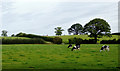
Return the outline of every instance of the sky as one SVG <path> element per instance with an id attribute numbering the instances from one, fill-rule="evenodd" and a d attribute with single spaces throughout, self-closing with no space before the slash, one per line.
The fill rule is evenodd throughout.
<path id="1" fill-rule="evenodd" d="M 2 3 L 2 25 L 1 30 L 7 30 L 9 36 L 13 34 L 17 34 L 17 33 L 21 32 L 29 34 L 46 35 L 53 36 L 55 35 L 54 31 L 55 32 L 54 28 L 59 27 L 61 27 L 65 30 L 62 35 L 68 35 L 67 29 L 71 27 L 70 26 L 76 23 L 80 23 L 83 26 L 91 20 L 95 18 L 101 18 L 107 21 L 111 27 L 111 32 L 113 33 L 118 32 L 118 4 L 117 0 L 108 0 L 111 2 L 105 1 L 107 2 L 100 0 L 103 2 L 91 1 L 83 1 L 69 0 L 71 1 L 66 0 L 62 1 L 58 0 L 50 0 L 52 1 L 46 0 L 3 0 Z"/>

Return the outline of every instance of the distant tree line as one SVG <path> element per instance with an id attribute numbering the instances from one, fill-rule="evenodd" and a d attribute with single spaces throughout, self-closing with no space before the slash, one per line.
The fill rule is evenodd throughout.
<path id="1" fill-rule="evenodd" d="M 108 25 L 108 21 L 107 23 L 104 19 L 96 18 L 92 20 L 89 21 L 91 22 L 88 22 L 88 23 L 84 25 L 84 27 L 80 24 L 79 23 L 73 24 L 69 29 L 68 27 L 68 32 L 69 34 L 73 33 L 73 35 L 85 34 L 89 34 L 87 33 L 91 34 L 87 36 L 92 37 L 93 37 L 96 43 L 97 43 L 97 38 L 101 38 L 103 36 L 107 36 L 111 37 L 111 32 L 110 31 L 111 29 L 109 23 Z M 62 29 L 60 33 L 62 32 L 63 31 Z M 58 31 L 56 35 L 59 33 Z M 56 29 L 59 30 L 61 29 Z M 60 35 L 62 34 L 58 34 Z"/>
<path id="2" fill-rule="evenodd" d="M 69 34 L 78 35 L 84 34 L 88 34 L 88 37 L 93 37 L 94 39 L 94 41 L 96 44 L 98 39 L 96 38 L 101 38 L 102 36 L 106 36 L 111 37 L 111 32 L 110 31 L 111 29 L 109 23 L 108 25 L 108 21 L 107 23 L 104 19 L 96 18 L 92 20 L 91 20 L 87 23 L 84 25 L 84 27 L 80 24 L 78 23 L 74 24 L 69 28 L 67 29 L 69 30 L 67 30 Z M 30 34 L 23 33 L 19 33 L 15 35 L 13 34 L 10 36 L 15 37 L 21 37 L 36 38 L 42 38 L 43 40 L 53 42 L 53 38 L 49 37 L 42 36 Z M 55 29 L 55 34 L 59 36 L 63 34 L 61 33 L 65 30 L 61 28 L 63 27 L 57 27 L 53 29 Z M 3 30 L 1 35 L 3 36 L 7 36 L 7 32 L 9 31 Z"/>

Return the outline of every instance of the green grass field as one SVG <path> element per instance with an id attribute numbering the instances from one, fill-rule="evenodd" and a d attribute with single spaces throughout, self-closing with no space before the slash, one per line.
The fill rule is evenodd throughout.
<path id="1" fill-rule="evenodd" d="M 71 51 L 71 48 L 67 48 L 68 45 L 64 45 L 48 44 L 22 44 L 18 45 L 14 44 L 16 45 L 2 45 L 2 68 L 5 69 L 116 69 L 117 66 L 118 68 L 118 44 L 109 44 L 110 48 L 110 50 L 109 52 L 105 52 L 105 51 L 100 53 L 99 51 L 102 45 L 103 44 L 82 44 L 81 47 L 80 52 L 79 50 L 73 51 Z"/>

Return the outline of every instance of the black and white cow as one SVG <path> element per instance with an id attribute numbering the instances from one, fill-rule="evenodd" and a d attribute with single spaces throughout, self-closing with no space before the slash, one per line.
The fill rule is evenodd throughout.
<path id="1" fill-rule="evenodd" d="M 80 50 L 80 44 L 76 44 L 72 49 L 71 51 L 76 50 L 76 49 Z"/>
<path id="2" fill-rule="evenodd" d="M 68 47 L 68 48 L 72 48 L 72 44 L 71 43 Z"/>
<path id="3" fill-rule="evenodd" d="M 107 45 L 103 45 L 101 49 L 100 48 L 100 52 L 104 50 L 105 52 L 105 50 L 109 51 L 109 46 Z"/>

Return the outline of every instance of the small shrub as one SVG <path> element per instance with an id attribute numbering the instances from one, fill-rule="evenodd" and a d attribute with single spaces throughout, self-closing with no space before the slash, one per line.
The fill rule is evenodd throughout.
<path id="1" fill-rule="evenodd" d="M 56 37 L 53 39 L 53 43 L 56 44 L 61 44 L 62 43 L 62 39 L 60 37 Z"/>

